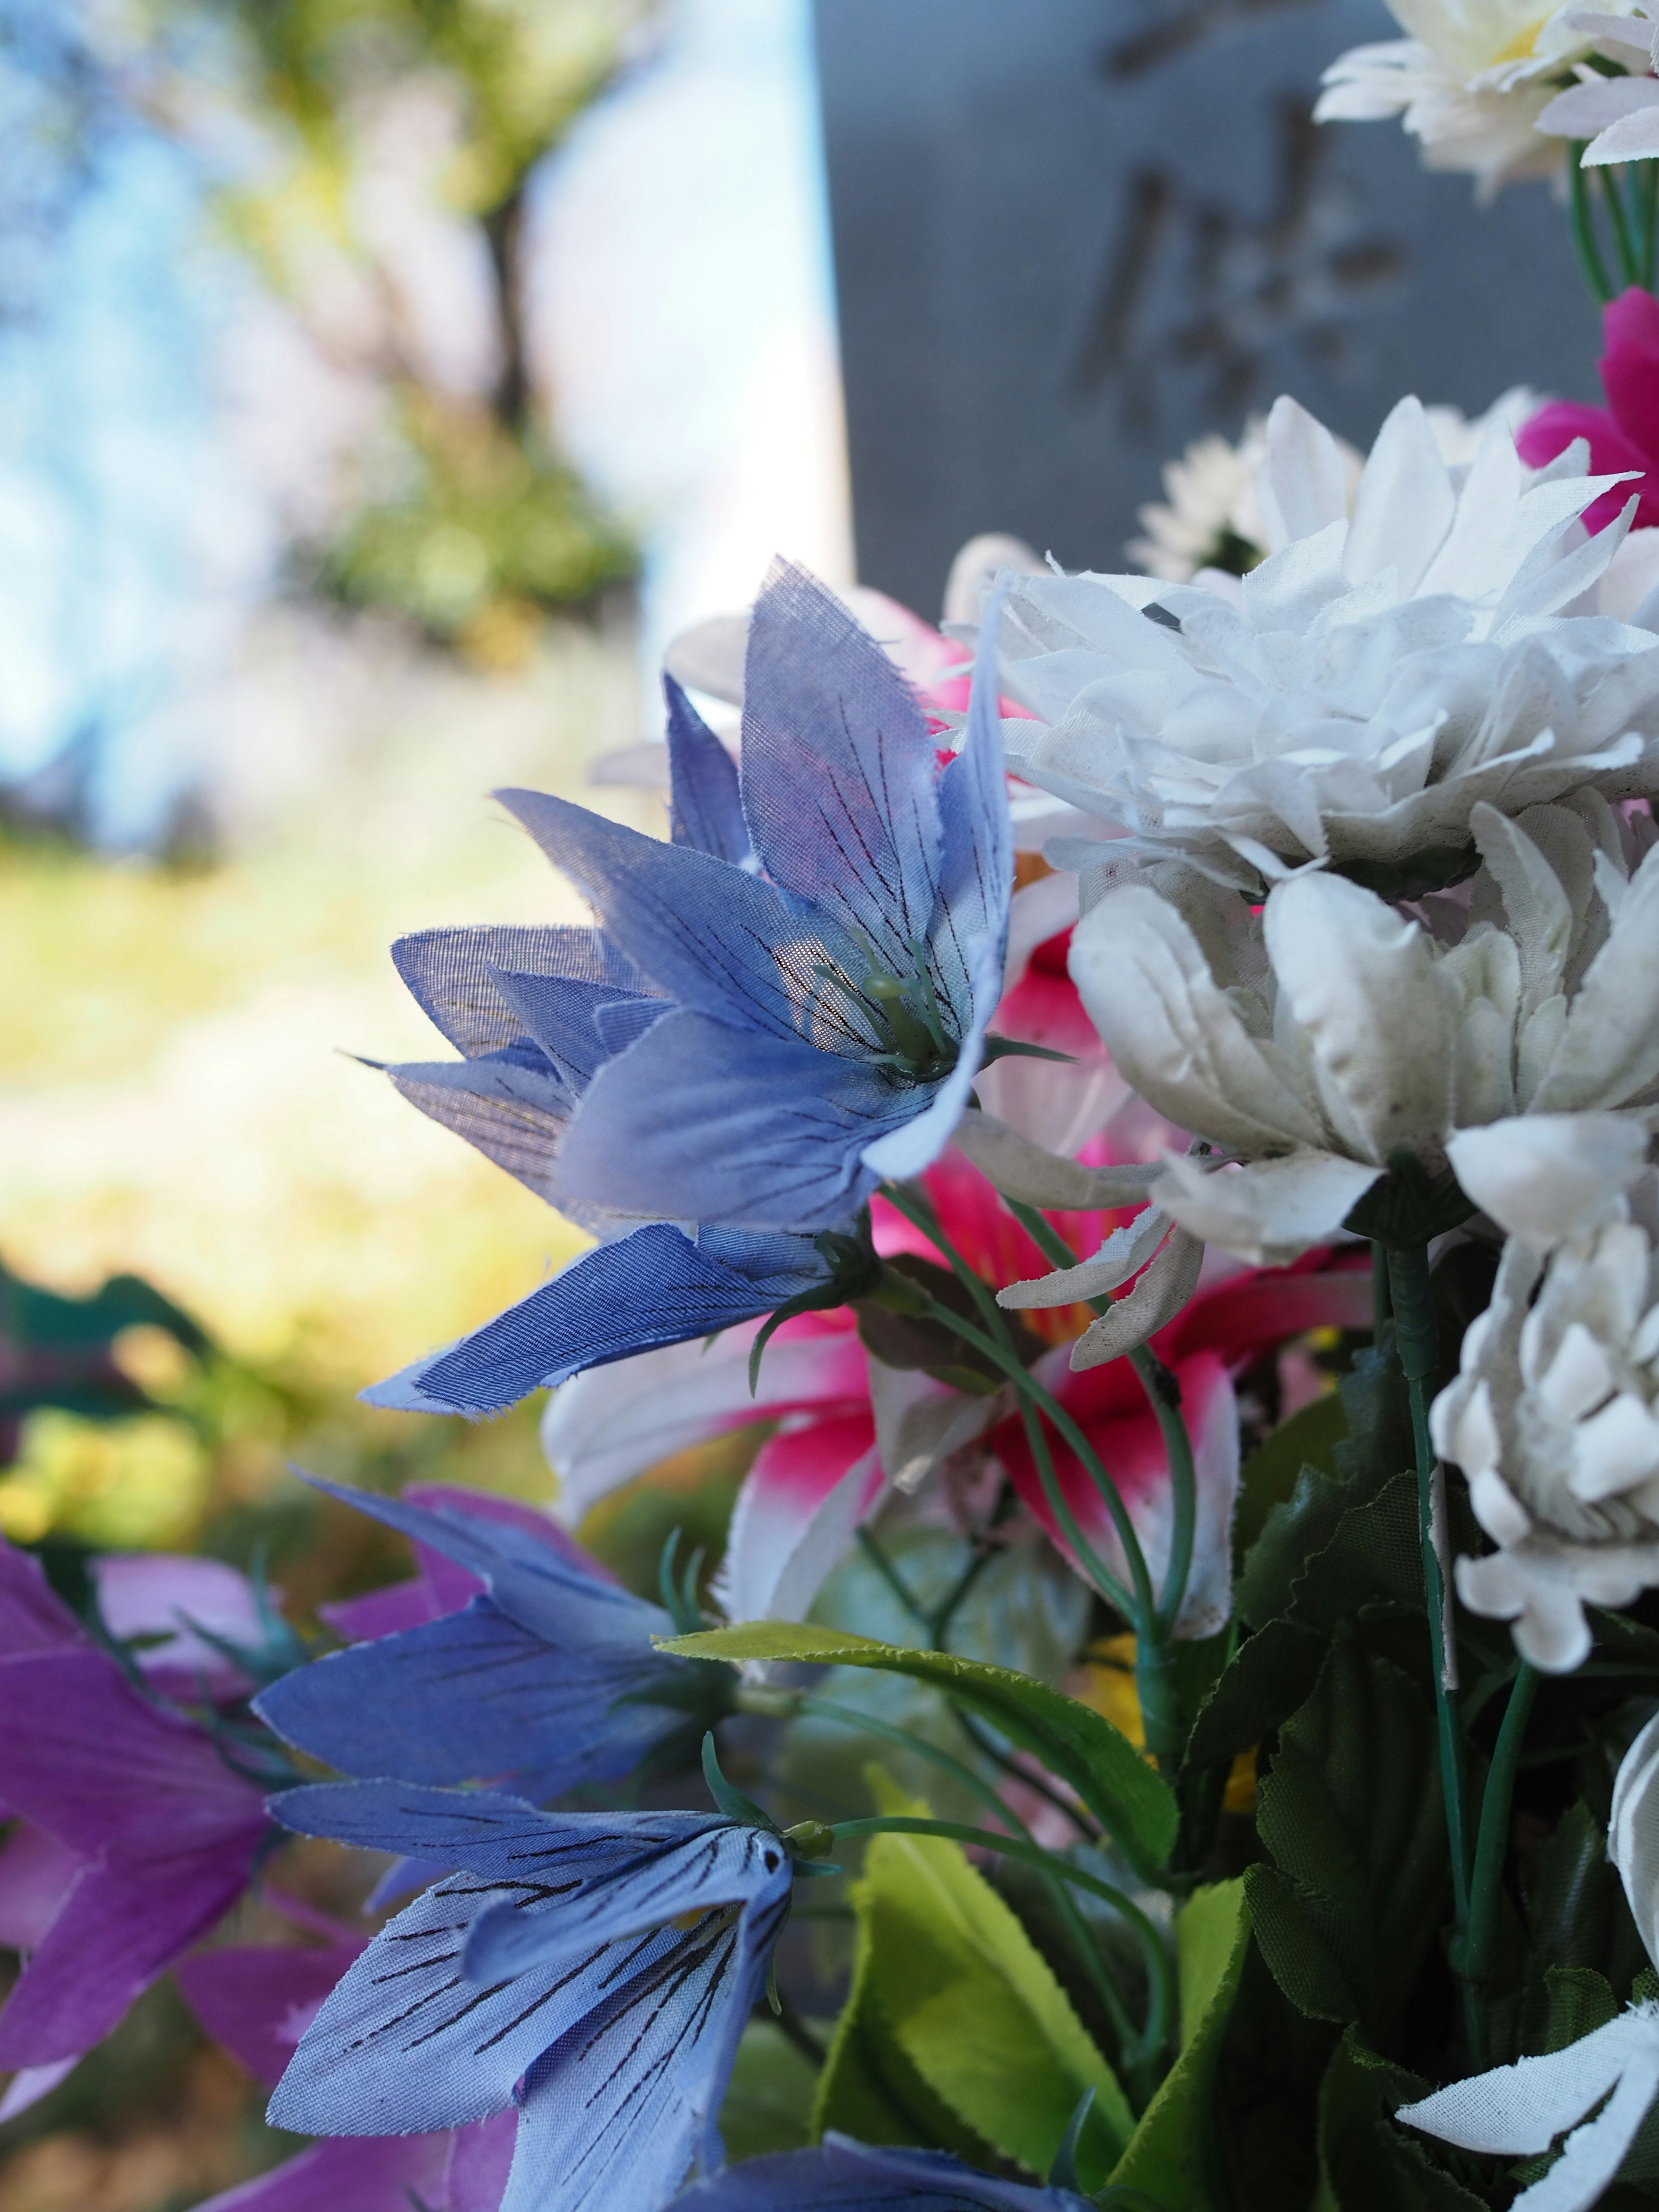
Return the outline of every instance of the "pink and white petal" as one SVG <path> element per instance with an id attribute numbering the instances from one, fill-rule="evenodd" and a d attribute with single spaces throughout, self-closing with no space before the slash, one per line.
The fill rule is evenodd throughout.
<path id="1" fill-rule="evenodd" d="M 1371 1266 L 1363 1248 L 1327 1267 L 1249 1270 L 1201 1289 L 1181 1316 L 1155 1339 L 1155 1349 L 1171 1365 L 1199 1352 L 1214 1352 L 1234 1371 L 1271 1346 L 1285 1343 L 1315 1328 L 1369 1329 L 1372 1317 Z"/>
<path id="2" fill-rule="evenodd" d="M 597 1500 L 676 1453 L 750 1422 L 842 1401 L 855 1401 L 864 1395 L 863 1353 L 853 1329 L 807 1316 L 785 1324 L 768 1344 L 762 1367 L 758 1397 L 750 1395 L 749 1356 L 761 1322 L 726 1330 L 710 1344 L 697 1340 L 650 1352 L 576 1376 L 554 1393 L 542 1419 L 543 1452 L 561 1480 L 556 1510 L 567 1526 L 576 1525 Z"/>
<path id="3" fill-rule="evenodd" d="M 1192 1565 L 1176 1633 L 1188 1638 L 1204 1638 L 1224 1628 L 1231 1613 L 1231 1528 L 1240 1474 L 1239 1418 L 1229 1371 L 1219 1358 L 1200 1352 L 1176 1370 L 1194 1453 L 1197 1509 Z M 1161 1563 L 1167 1566 L 1167 1540 Z"/>
<path id="4" fill-rule="evenodd" d="M 241 1894 L 251 1873 L 258 1838 L 253 1837 L 242 1853 L 200 1852 L 164 1863 L 116 1867 L 89 1865 L 78 1876 L 0 2013 L 0 2068 L 41 2066 L 84 2052 L 115 2027 L 131 2002 L 187 1948 L 211 1929 Z"/>
<path id="5" fill-rule="evenodd" d="M 103 1624 L 118 1641 L 163 1636 L 165 1642 L 149 1644 L 136 1655 L 140 1669 L 157 1694 L 187 1701 L 205 1693 L 215 1699 L 244 1694 L 250 1684 L 241 1670 L 195 1632 L 199 1627 L 231 1643 L 258 1646 L 264 1633 L 254 1589 L 246 1577 L 228 1564 L 204 1557 L 125 1553 L 97 1557 L 90 1565 Z"/>
<path id="6" fill-rule="evenodd" d="M 891 1369 L 872 1357 L 869 1363 L 870 1394 L 875 1424 L 878 1455 L 885 1477 L 902 1493 L 912 1493 L 944 1460 L 976 1439 L 1007 1411 L 1004 1392 L 970 1398 L 921 1370 Z"/>
<path id="7" fill-rule="evenodd" d="M 23 1822 L 0 1844 L 0 1947 L 22 1952 L 32 1951 L 42 1939 L 87 1860 L 41 1827 Z"/>
<path id="8" fill-rule="evenodd" d="M 445 2205 L 442 2190 L 452 2138 L 447 2132 L 416 2136 L 376 2137 L 339 2137 L 324 2141 L 254 2179 L 204 2202 L 198 2212 L 410 2212 L 411 2204 Z"/>
<path id="9" fill-rule="evenodd" d="M 804 1619 L 827 1575 L 842 1556 L 858 1525 L 881 1494 L 884 1480 L 876 1452 L 873 1420 L 866 1405 L 865 1411 L 785 1426 L 763 1447 L 740 1490 L 731 1524 L 726 1554 L 713 1591 L 729 1620 Z"/>

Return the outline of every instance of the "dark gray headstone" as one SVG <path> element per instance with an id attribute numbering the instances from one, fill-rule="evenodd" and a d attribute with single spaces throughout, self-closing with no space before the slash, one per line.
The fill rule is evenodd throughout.
<path id="1" fill-rule="evenodd" d="M 1072 567 L 1118 568 L 1139 505 L 1160 495 L 1160 465 L 1205 430 L 1236 435 L 1247 415 L 1286 390 L 1362 449 L 1402 393 L 1480 411 L 1511 383 L 1594 398 L 1597 317 L 1573 265 L 1560 211 L 1541 183 L 1513 187 L 1483 210 L 1467 176 L 1428 173 L 1397 123 L 1313 126 L 1309 115 L 1322 68 L 1352 45 L 1399 33 L 1378 0 L 815 0 L 860 578 L 931 613 L 953 550 L 973 532 L 1012 530 Z"/>

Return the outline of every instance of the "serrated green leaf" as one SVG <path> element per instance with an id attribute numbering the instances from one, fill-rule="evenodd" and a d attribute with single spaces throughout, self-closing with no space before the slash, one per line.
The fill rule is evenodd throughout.
<path id="1" fill-rule="evenodd" d="M 933 1838 L 888 1834 L 873 1839 L 853 1898 L 860 1928 L 863 2003 L 930 2092 L 998 2152 L 1036 2175 L 1046 2174 L 1082 2094 L 1095 2090 L 1095 2118 L 1085 2132 L 1085 2160 L 1103 2172 L 1116 2159 L 1132 2132 L 1133 2117 L 1112 2069 L 1091 2039 L 1052 1972 L 1009 1908 L 954 1843 Z"/>
<path id="2" fill-rule="evenodd" d="M 1349 2027 L 1332 2054 L 1321 2089 L 1319 2112 L 1319 2186 L 1310 2212 L 1483 2212 L 1482 2202 L 1431 2160 L 1422 2144 L 1396 2130 L 1390 2122 L 1395 2109 L 1428 2093 L 1429 2083 L 1380 2057 Z"/>
<path id="3" fill-rule="evenodd" d="M 1180 2053 L 1142 2118 L 1111 2179 L 1112 2185 L 1136 2187 L 1168 2212 L 1211 2212 L 1220 2199 L 1212 2169 L 1215 2155 L 1210 2108 L 1220 2048 L 1249 1948 L 1250 1926 L 1243 1882 L 1237 1879 L 1198 1890 L 1175 1917 L 1181 2005 Z"/>
<path id="4" fill-rule="evenodd" d="M 1232 1531 L 1235 1559 L 1240 1565 L 1261 1532 L 1273 1507 L 1288 1503 L 1304 1466 L 1334 1476 L 1336 1445 L 1349 1436 L 1346 1413 L 1340 1395 L 1334 1389 L 1310 1402 L 1271 1432 L 1243 1465 Z"/>
<path id="5" fill-rule="evenodd" d="M 1248 1869 L 1244 1877 L 1256 1942 L 1280 1990 L 1305 2017 L 1345 2025 L 1358 2017 L 1359 1999 L 1340 1961 L 1333 1954 L 1322 1930 L 1305 1909 L 1293 1885 L 1274 1869 L 1258 1863 Z"/>
<path id="6" fill-rule="evenodd" d="M 1410 1986 L 1437 1923 L 1447 1878 L 1434 1717 L 1412 1678 L 1345 1633 L 1332 1644 L 1312 1695 L 1284 1725 L 1270 1770 L 1261 1784 L 1256 1826 L 1297 1916 L 1281 1912 L 1269 1923 L 1265 1889 L 1262 1954 L 1289 2000 L 1316 2018 L 1358 2017 L 1371 2043 L 1382 2042 Z M 1302 1936 L 1304 1923 L 1337 1973 L 1314 1972 L 1314 1952 Z M 1352 2013 L 1333 2009 L 1339 1982 L 1352 1996 Z"/>
<path id="7" fill-rule="evenodd" d="M 928 1682 L 981 1717 L 1073 1788 L 1129 1856 L 1147 1871 L 1163 1865 L 1176 1839 L 1179 1814 L 1174 1793 L 1122 1734 L 1099 1712 L 1024 1674 L 947 1653 L 882 1644 L 858 1635 L 812 1624 L 757 1621 L 660 1642 L 660 1648 L 688 1657 L 737 1661 L 760 1659 L 872 1668 Z"/>
<path id="8" fill-rule="evenodd" d="M 1612 2022 L 1622 2008 L 1607 1978 L 1590 1967 L 1553 1967 L 1546 1972 L 1545 1983 L 1549 2014 L 1544 2047 L 1546 2053 L 1559 2051 Z"/>
<path id="9" fill-rule="evenodd" d="M 1311 1693 L 1324 1658 L 1325 1639 L 1311 1630 L 1280 1618 L 1246 1639 L 1219 1676 L 1196 1716 L 1186 1750 L 1186 1764 L 1195 1768 L 1224 1765 L 1274 1731 Z"/>

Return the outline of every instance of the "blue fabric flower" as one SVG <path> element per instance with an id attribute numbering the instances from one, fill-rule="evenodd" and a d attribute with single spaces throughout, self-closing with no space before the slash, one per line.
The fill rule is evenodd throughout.
<path id="1" fill-rule="evenodd" d="M 306 1787 L 276 1800 L 272 1809 L 293 1830 L 458 1868 L 390 1922 L 335 1988 L 302 2039 L 269 2107 L 272 2124 L 313 2135 L 386 2135 L 458 2126 L 520 2104 L 517 2148 L 501 2212 L 659 2212 L 693 2166 L 713 2172 L 722 2156 L 716 2120 L 743 2027 L 762 1990 L 788 1905 L 793 1869 L 786 1841 L 769 1830 L 708 1814 L 552 1814 L 493 1792 L 443 1792 L 382 1782 Z"/>
<path id="2" fill-rule="evenodd" d="M 537 1389 L 649 1349 L 710 1334 L 822 1291 L 822 1304 L 833 1305 L 836 1270 L 815 1239 L 706 1228 L 695 1239 L 678 1226 L 659 1222 L 592 1250 L 484 1326 L 362 1394 L 370 1404 L 402 1410 L 480 1415 L 501 1411 Z"/>
<path id="3" fill-rule="evenodd" d="M 699 1688 L 708 1686 L 706 1727 L 730 1680 L 730 1669 L 659 1655 L 650 1638 L 674 1632 L 669 1613 L 580 1565 L 575 1547 L 550 1529 L 547 1540 L 450 1508 L 437 1510 L 319 1482 L 317 1486 L 436 1551 L 480 1577 L 487 1590 L 457 1613 L 336 1653 L 289 1674 L 258 1698 L 255 1711 L 283 1739 L 348 1774 L 442 1784 L 481 1779 L 504 1784 L 538 1801 L 555 1797 L 580 1784 L 625 1775 L 669 1735 L 692 1723 Z"/>
<path id="4" fill-rule="evenodd" d="M 605 939 L 629 962 L 649 1001 L 628 1015 L 632 1032 L 592 1073 L 560 1140 L 556 1182 L 569 1202 L 602 1213 L 804 1233 L 842 1228 L 885 1177 L 917 1174 L 944 1147 L 966 1103 L 1001 985 L 1012 865 L 1000 726 L 989 678 L 977 681 L 962 753 L 944 763 L 905 681 L 842 604 L 801 571 L 780 564 L 756 604 L 747 652 L 739 798 L 751 856 L 741 850 L 729 769 L 696 735 L 683 701 L 670 718 L 676 769 L 675 843 L 663 844 L 557 798 L 518 790 L 500 794 L 599 914 Z"/>
<path id="5" fill-rule="evenodd" d="M 1093 2212 L 1087 2200 L 1068 2190 L 1023 2185 L 997 2180 L 941 2152 L 872 2147 L 831 2133 L 817 2148 L 747 2160 L 690 2188 L 676 2203 L 675 2212 Z"/>

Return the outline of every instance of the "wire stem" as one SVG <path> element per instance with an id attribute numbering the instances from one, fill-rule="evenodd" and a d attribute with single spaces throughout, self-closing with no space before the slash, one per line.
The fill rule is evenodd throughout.
<path id="1" fill-rule="evenodd" d="M 1420 1537 L 1439 1750 L 1439 1760 L 1453 1893 L 1455 1932 L 1453 1953 L 1462 1979 L 1464 2018 L 1474 2070 L 1480 2071 L 1486 2063 L 1486 2018 L 1466 1972 L 1470 1905 L 1470 1862 L 1463 1741 L 1455 1693 L 1455 1654 L 1449 1647 L 1450 1606 L 1439 1552 L 1439 1524 L 1443 1513 L 1443 1478 L 1429 1432 L 1427 1389 L 1435 1358 L 1435 1322 L 1426 1246 L 1389 1250 L 1389 1279 L 1398 1351 L 1408 1388 L 1416 1462 Z"/>
<path id="2" fill-rule="evenodd" d="M 1618 169 L 1611 165 L 1601 165 L 1599 172 L 1620 270 L 1626 287 L 1639 284 L 1634 243 L 1626 215 Z"/>
<path id="3" fill-rule="evenodd" d="M 1514 1791 L 1526 1730 L 1540 1680 L 1537 1669 L 1523 1661 L 1518 1668 L 1499 1730 L 1482 1799 L 1475 1852 L 1464 1970 L 1469 1981 L 1480 1983 L 1489 1978 L 1503 1868 L 1506 1854 Z"/>
<path id="4" fill-rule="evenodd" d="M 1613 296 L 1595 238 L 1594 220 L 1587 179 L 1581 162 L 1589 141 L 1571 142 L 1568 148 L 1569 228 L 1574 250 L 1589 289 L 1599 304 L 1605 306 Z"/>

